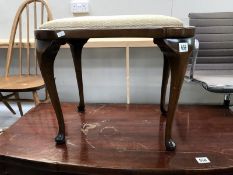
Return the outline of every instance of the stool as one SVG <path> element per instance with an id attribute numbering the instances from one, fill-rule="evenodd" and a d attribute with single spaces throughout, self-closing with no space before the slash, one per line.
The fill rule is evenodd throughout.
<path id="1" fill-rule="evenodd" d="M 75 68 L 80 100 L 78 108 L 78 112 L 83 112 L 85 108 L 83 90 L 81 56 L 83 46 L 87 42 L 89 38 L 122 37 L 144 37 L 153 38 L 155 45 L 156 43 L 163 53 L 164 57 L 164 62 L 161 95 L 160 107 L 162 114 L 167 116 L 167 119 L 165 131 L 165 142 L 166 150 L 170 151 L 175 150 L 176 145 L 172 138 L 172 124 L 182 85 L 189 57 L 192 51 L 194 43 L 193 37 L 195 30 L 193 27 L 184 27 L 181 21 L 172 17 L 160 15 L 130 15 L 128 16 L 98 16 L 80 17 L 60 19 L 51 21 L 44 24 L 39 29 L 35 31 L 35 36 L 37 40 L 36 49 L 39 66 L 51 99 L 51 102 L 55 111 L 59 127 L 58 134 L 55 139 L 57 144 L 63 144 L 65 141 L 65 129 L 64 120 L 54 78 L 54 61 L 61 45 L 68 43 L 71 50 Z M 171 74 L 171 80 L 169 100 L 168 105 L 168 109 L 165 108 L 165 98 L 169 74 Z"/>

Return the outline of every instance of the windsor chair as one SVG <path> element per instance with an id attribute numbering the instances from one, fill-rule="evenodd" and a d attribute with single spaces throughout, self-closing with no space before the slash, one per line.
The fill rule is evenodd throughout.
<path id="1" fill-rule="evenodd" d="M 23 115 L 22 107 L 21 106 L 21 102 L 30 101 L 34 101 L 36 105 L 40 103 L 40 99 L 38 95 L 37 91 L 45 87 L 44 81 L 39 72 L 37 64 L 36 55 L 35 49 L 31 49 L 34 42 L 34 30 L 40 25 L 47 21 L 52 20 L 52 15 L 46 0 L 25 0 L 19 7 L 15 17 L 13 23 L 10 35 L 9 44 L 7 54 L 5 72 L 5 76 L 0 78 L 0 86 L 1 98 L 3 102 L 12 101 L 16 101 L 21 115 Z M 33 98 L 29 99 L 23 99 L 19 97 L 19 92 L 32 92 Z M 6 95 L 2 95 L 2 92 L 7 92 Z M 47 94 L 45 98 L 48 98 Z M 17 45 L 17 48 L 14 46 Z"/>

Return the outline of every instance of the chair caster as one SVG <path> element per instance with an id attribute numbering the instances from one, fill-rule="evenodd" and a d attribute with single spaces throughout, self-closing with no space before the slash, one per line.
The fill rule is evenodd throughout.
<path id="1" fill-rule="evenodd" d="M 169 151 L 174 151 L 176 149 L 176 145 L 174 141 L 171 139 L 167 140 L 169 141 L 165 141 L 166 150 Z"/>
<path id="2" fill-rule="evenodd" d="M 60 133 L 55 137 L 55 140 L 56 144 L 61 145 L 59 144 L 64 144 L 65 142 L 65 135 Z"/>
<path id="3" fill-rule="evenodd" d="M 82 105 L 78 106 L 78 112 L 84 112 L 85 110 L 85 106 L 80 106 Z"/>

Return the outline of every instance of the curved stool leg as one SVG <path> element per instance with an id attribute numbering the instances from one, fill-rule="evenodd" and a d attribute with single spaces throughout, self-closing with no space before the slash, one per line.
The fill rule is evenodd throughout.
<path id="1" fill-rule="evenodd" d="M 165 101 L 166 101 L 166 97 L 167 85 L 169 77 L 170 72 L 170 68 L 168 59 L 166 55 L 164 55 L 164 61 L 163 72 L 162 79 L 161 94 L 160 104 L 160 108 L 162 115 L 166 116 L 167 114 L 167 110 L 165 106 L 166 106 Z"/>
<path id="2" fill-rule="evenodd" d="M 79 94 L 80 100 L 78 108 L 79 113 L 80 112 L 84 112 L 85 110 L 84 96 L 83 91 L 83 87 L 82 72 L 82 68 L 81 59 L 82 49 L 84 45 L 88 40 L 89 39 L 80 39 L 76 40 L 68 41 L 72 54 L 74 64 L 75 68 L 77 82 L 79 90 Z"/>
<path id="3" fill-rule="evenodd" d="M 172 126 L 175 113 L 180 93 L 181 88 L 183 83 L 184 77 L 186 70 L 188 62 L 188 59 L 192 51 L 192 50 L 194 43 L 194 39 L 192 38 L 185 38 L 183 39 L 166 39 L 154 40 L 155 43 L 159 46 L 161 50 L 167 58 L 171 71 L 171 79 L 170 92 L 167 118 L 165 132 L 165 142 L 166 150 L 169 151 L 173 151 L 176 149 L 176 145 L 172 138 Z"/>
<path id="4" fill-rule="evenodd" d="M 59 128 L 59 130 L 55 140 L 57 144 L 61 144 L 65 143 L 65 128 L 63 115 L 56 87 L 54 75 L 54 61 L 61 44 L 57 41 L 47 41 L 37 40 L 37 50 L 36 48 L 37 57 L 40 69 L 48 91 L 51 101 L 52 104 L 55 111 L 58 122 Z"/>

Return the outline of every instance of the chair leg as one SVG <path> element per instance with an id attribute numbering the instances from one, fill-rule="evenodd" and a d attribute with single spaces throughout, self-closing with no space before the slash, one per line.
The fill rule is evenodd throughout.
<path id="1" fill-rule="evenodd" d="M 40 101 L 37 91 L 34 91 L 32 92 L 35 105 L 36 107 L 40 102 Z"/>
<path id="2" fill-rule="evenodd" d="M 16 112 L 14 110 L 7 101 L 2 94 L 1 92 L 0 95 L 0 101 L 2 101 L 5 106 L 14 114 L 16 114 Z"/>
<path id="3" fill-rule="evenodd" d="M 165 102 L 166 100 L 166 95 L 167 85 L 169 77 L 170 72 L 170 68 L 169 64 L 168 59 L 165 54 L 164 56 L 164 60 L 163 73 L 162 80 L 161 95 L 160 104 L 160 108 L 162 115 L 166 116 L 167 114 L 167 110 L 165 106 L 166 106 Z"/>
<path id="4" fill-rule="evenodd" d="M 81 59 L 82 49 L 84 45 L 87 41 L 87 39 L 80 39 L 75 41 L 69 42 L 69 43 L 72 54 L 74 64 L 75 68 L 77 82 L 79 90 L 79 94 L 80 100 L 78 108 L 79 113 L 80 112 L 84 112 L 85 110 L 84 98 L 83 91 L 83 87 L 82 72 L 82 68 Z"/>
<path id="5" fill-rule="evenodd" d="M 172 129 L 173 121 L 181 89 L 183 82 L 186 69 L 188 63 L 188 59 L 192 51 L 193 46 L 195 41 L 191 38 L 185 38 L 183 39 L 168 39 L 154 40 L 154 41 L 158 46 L 160 48 L 164 55 L 166 55 L 168 59 L 171 72 L 171 80 L 169 100 L 167 118 L 165 132 L 165 142 L 166 150 L 169 151 L 173 151 L 176 149 L 176 145 L 173 139 L 172 138 Z M 181 44 L 185 46 L 180 49 Z"/>
<path id="6" fill-rule="evenodd" d="M 45 86 L 45 98 L 42 100 L 40 100 L 40 103 L 49 103 L 50 102 L 50 98 L 47 88 Z"/>
<path id="7" fill-rule="evenodd" d="M 37 45 L 36 49 L 37 57 L 42 76 L 43 76 L 44 81 L 50 96 L 51 102 L 55 111 L 59 127 L 59 130 L 57 135 L 55 138 L 55 140 L 57 144 L 61 144 L 65 143 L 65 127 L 63 115 L 60 103 L 59 97 L 57 92 L 55 80 L 54 75 L 54 61 L 57 54 L 60 48 L 61 43 L 58 41 L 49 41 L 37 40 Z"/>
<path id="8" fill-rule="evenodd" d="M 15 92 L 15 98 L 17 101 L 17 105 L 21 116 L 23 116 L 23 112 L 22 108 L 21 103 L 19 100 L 20 98 L 19 97 L 19 93 L 17 92 Z"/>
<path id="9" fill-rule="evenodd" d="M 45 86 L 45 100 L 44 101 L 45 103 L 50 102 L 50 98 L 47 88 Z"/>

